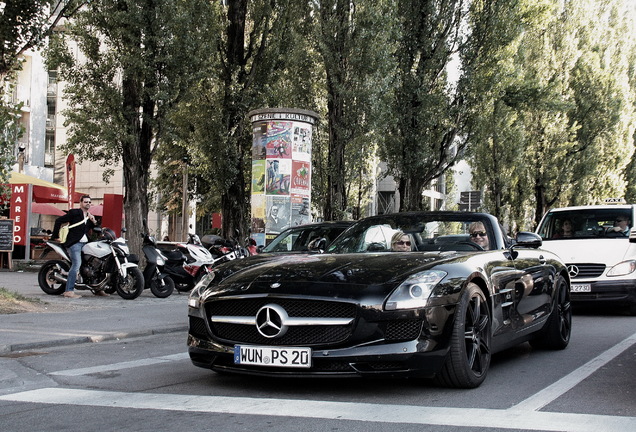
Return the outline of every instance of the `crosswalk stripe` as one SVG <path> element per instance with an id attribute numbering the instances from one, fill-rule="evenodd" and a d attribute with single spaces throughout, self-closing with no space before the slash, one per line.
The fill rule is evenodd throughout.
<path id="1" fill-rule="evenodd" d="M 149 409 L 243 415 L 252 415 L 358 421 L 382 423 L 424 424 L 445 426 L 537 430 L 543 431 L 620 432 L 636 429 L 636 417 L 626 417 L 584 414 L 527 411 L 516 409 L 491 409 L 424 407 L 417 406 L 302 400 L 288 400 L 268 398 L 255 398 L 121 392 L 52 388 L 34 390 L 0 396 L 0 400 L 18 402 L 50 404 L 59 405 L 62 400 L 66 405 L 118 408 Z"/>
<path id="2" fill-rule="evenodd" d="M 120 370 L 137 367 L 146 366 L 162 363 L 185 360 L 189 358 L 188 353 L 179 353 L 177 354 L 143 359 L 137 360 L 104 365 L 90 367 L 52 372 L 48 373 L 48 375 L 62 376 L 79 376 L 107 372 L 115 370 Z"/>

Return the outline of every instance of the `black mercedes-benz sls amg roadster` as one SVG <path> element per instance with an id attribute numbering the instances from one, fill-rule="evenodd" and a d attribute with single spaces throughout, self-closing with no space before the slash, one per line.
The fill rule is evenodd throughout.
<path id="1" fill-rule="evenodd" d="M 369 217 L 352 225 L 325 252 L 297 255 L 263 254 L 223 264 L 194 287 L 189 299 L 189 355 L 194 365 L 218 371 L 258 375 L 291 376 L 402 376 L 431 377 L 443 385 L 461 388 L 477 388 L 485 379 L 493 353 L 526 341 L 539 348 L 564 349 L 569 343 L 572 319 L 568 272 L 558 256 L 540 249 L 542 239 L 533 233 L 519 232 L 515 239 L 508 238 L 494 216 L 483 213 L 457 212 L 411 212 Z"/>

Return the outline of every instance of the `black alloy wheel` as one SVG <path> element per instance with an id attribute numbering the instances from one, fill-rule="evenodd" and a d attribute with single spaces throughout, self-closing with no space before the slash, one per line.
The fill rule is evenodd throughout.
<path id="1" fill-rule="evenodd" d="M 488 305 L 484 294 L 476 284 L 469 283 L 463 293 L 457 308 L 450 344 L 450 350 L 443 368 L 436 377 L 436 381 L 440 384 L 448 387 L 465 388 L 474 388 L 479 386 L 485 379 L 490 365 L 491 357 L 490 343 L 491 339 L 491 323 Z"/>
<path id="2" fill-rule="evenodd" d="M 540 348 L 558 350 L 566 348 L 569 343 L 572 325 L 572 308 L 570 299 L 569 286 L 566 280 L 563 276 L 559 275 L 555 282 L 555 287 L 556 291 L 554 307 L 544 327 L 530 342 L 533 347 Z"/>

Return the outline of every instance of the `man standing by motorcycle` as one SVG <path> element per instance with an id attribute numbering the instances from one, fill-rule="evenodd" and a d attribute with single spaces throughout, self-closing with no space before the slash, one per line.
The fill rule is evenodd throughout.
<path id="1" fill-rule="evenodd" d="M 80 200 L 80 209 L 71 209 L 64 215 L 59 217 L 55 222 L 53 231 L 51 237 L 54 240 L 59 240 L 59 231 L 63 223 L 68 223 L 69 230 L 64 245 L 68 250 L 72 265 L 68 273 L 68 277 L 65 291 L 62 296 L 69 298 L 81 298 L 81 295 L 76 294 L 74 290 L 76 281 L 81 265 L 82 257 L 81 255 L 82 247 L 89 241 L 88 236 L 89 231 L 97 225 L 95 217 L 89 212 L 91 205 L 91 198 L 87 195 L 83 195 Z M 102 291 L 96 291 L 94 295 L 107 296 L 108 294 Z"/>

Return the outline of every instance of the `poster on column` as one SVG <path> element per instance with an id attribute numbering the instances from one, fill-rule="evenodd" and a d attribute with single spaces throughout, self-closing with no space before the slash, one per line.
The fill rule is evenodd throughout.
<path id="1" fill-rule="evenodd" d="M 265 194 L 265 172 L 266 160 L 252 160 L 252 194 Z"/>
<path id="2" fill-rule="evenodd" d="M 261 124 L 256 124 L 253 128 L 252 160 L 262 160 L 266 158 L 267 129 L 267 123 L 259 123 Z"/>
<path id="3" fill-rule="evenodd" d="M 292 155 L 292 132 L 293 122 L 287 121 L 267 121 L 266 152 L 267 158 L 291 159 Z"/>
<path id="4" fill-rule="evenodd" d="M 290 191 L 292 160 L 290 159 L 266 159 L 266 195 L 289 195 Z"/>
<path id="5" fill-rule="evenodd" d="M 266 244 L 265 233 L 266 200 L 266 196 L 263 194 L 258 195 L 252 195 L 251 202 L 251 237 L 255 240 L 257 245 L 261 246 Z"/>
<path id="6" fill-rule="evenodd" d="M 301 123 L 295 122 L 293 126 L 293 135 L 292 139 L 293 159 L 298 160 L 311 161 L 312 143 L 312 130 L 311 126 L 305 123 Z"/>
<path id="7" fill-rule="evenodd" d="M 310 195 L 311 178 L 310 179 L 311 169 L 311 163 L 309 162 L 292 160 L 291 174 L 292 172 L 291 187 L 291 193 L 299 195 L 308 196 Z"/>
<path id="8" fill-rule="evenodd" d="M 310 198 L 307 196 L 291 195 L 291 226 L 303 225 L 311 222 L 310 205 Z"/>
<path id="9" fill-rule="evenodd" d="M 278 234 L 290 226 L 291 213 L 290 202 L 290 196 L 267 196 L 267 203 L 266 234 Z"/>

